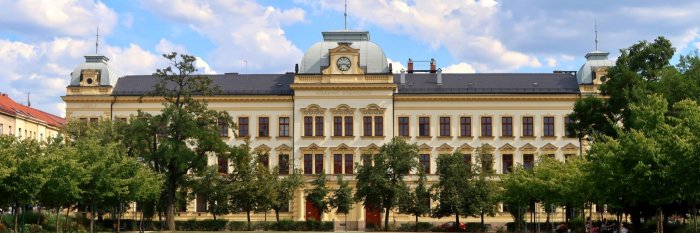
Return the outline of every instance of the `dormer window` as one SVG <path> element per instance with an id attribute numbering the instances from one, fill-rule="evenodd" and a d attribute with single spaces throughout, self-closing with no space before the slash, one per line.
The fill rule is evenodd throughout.
<path id="1" fill-rule="evenodd" d="M 83 86 L 98 86 L 100 81 L 99 79 L 100 77 L 100 70 L 94 69 L 86 69 L 81 71 L 80 76 L 80 85 Z"/>

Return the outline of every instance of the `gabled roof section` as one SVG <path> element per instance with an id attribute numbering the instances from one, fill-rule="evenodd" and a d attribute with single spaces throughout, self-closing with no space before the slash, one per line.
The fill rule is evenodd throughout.
<path id="1" fill-rule="evenodd" d="M 415 73 L 411 74 L 405 73 L 406 84 L 400 83 L 401 74 L 394 74 L 394 83 L 398 84 L 398 94 L 576 94 L 580 93 L 579 87 L 576 77 L 570 74 L 558 73 L 480 73 L 458 74 L 442 74 L 442 84 L 437 84 L 437 74 L 423 73 Z"/>
<path id="2" fill-rule="evenodd" d="M 292 95 L 292 90 L 289 85 L 293 82 L 293 74 L 238 74 L 233 73 L 229 74 L 201 75 L 212 79 L 212 85 L 216 85 L 220 86 L 221 91 L 220 95 Z M 151 75 L 134 75 L 122 77 L 118 80 L 113 90 L 113 94 L 119 96 L 135 96 L 148 95 L 153 92 L 155 86 L 160 80 L 156 77 Z"/>
<path id="3" fill-rule="evenodd" d="M 33 119 L 38 121 L 45 122 L 47 125 L 55 127 L 60 127 L 65 124 L 65 119 L 55 115 L 47 113 L 38 109 L 33 108 L 17 103 L 5 94 L 0 94 L 0 112 L 10 115 L 15 116 L 21 116 Z"/>

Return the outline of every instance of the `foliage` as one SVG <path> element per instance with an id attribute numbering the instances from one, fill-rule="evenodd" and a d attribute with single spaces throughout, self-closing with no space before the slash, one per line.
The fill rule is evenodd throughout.
<path id="1" fill-rule="evenodd" d="M 230 153 L 233 159 L 234 170 L 229 175 L 229 182 L 233 185 L 231 195 L 232 212 L 245 212 L 247 217 L 248 227 L 251 227 L 250 213 L 257 210 L 261 206 L 265 204 L 266 200 L 265 195 L 272 195 L 272 193 L 263 191 L 260 187 L 264 186 L 267 181 L 259 179 L 260 167 L 265 168 L 257 162 L 252 153 L 248 143 L 242 145 L 230 147 Z"/>
<path id="2" fill-rule="evenodd" d="M 326 185 L 326 177 L 324 173 L 320 173 L 315 176 L 313 181 L 311 183 L 313 189 L 309 190 L 305 198 L 305 200 L 311 203 L 318 211 L 318 215 L 320 216 L 324 213 L 329 212 L 330 208 L 330 203 L 328 195 L 330 189 Z"/>
<path id="3" fill-rule="evenodd" d="M 381 147 L 378 154 L 374 155 L 362 155 L 365 156 L 371 156 L 371 164 L 362 164 L 358 166 L 357 180 L 355 198 L 355 202 L 362 202 L 366 209 L 380 209 L 384 211 L 384 227 L 388 230 L 389 212 L 397 206 L 399 194 L 402 190 L 401 188 L 404 184 L 404 176 L 408 174 L 412 169 L 416 168 L 418 153 L 418 146 L 414 144 L 409 144 L 400 137 L 395 137 L 388 143 Z"/>
<path id="4" fill-rule="evenodd" d="M 275 212 L 276 219 L 279 223 L 279 213 L 282 208 L 288 207 L 290 201 L 294 199 L 294 194 L 296 190 L 300 188 L 304 185 L 303 180 L 301 173 L 298 169 L 293 170 L 292 174 L 288 175 L 281 179 L 279 177 L 279 168 L 275 168 L 273 174 L 273 179 L 271 184 L 274 189 L 275 195 L 272 196 L 274 197 L 271 201 L 271 207 Z"/>
<path id="5" fill-rule="evenodd" d="M 402 186 L 403 191 L 400 193 L 399 200 L 399 213 L 409 214 L 415 217 L 415 222 L 416 231 L 419 231 L 418 226 L 418 218 L 429 214 L 431 209 L 430 208 L 430 204 L 431 192 L 430 188 L 426 186 L 426 177 L 425 173 L 423 169 L 418 169 L 418 181 L 414 189 L 412 189 L 406 185 Z M 429 201 L 426 203 L 425 201 Z"/>
<path id="6" fill-rule="evenodd" d="M 439 180 L 433 187 L 436 193 L 434 197 L 438 204 L 433 211 L 432 216 L 439 218 L 451 216 L 455 217 L 456 226 L 460 223 L 459 216 L 468 216 L 477 214 L 477 210 L 474 205 L 476 197 L 474 187 L 471 183 L 472 175 L 470 167 L 464 162 L 463 155 L 458 151 L 451 154 L 440 154 L 436 161 L 437 165 L 437 173 L 439 176 Z"/>
<path id="7" fill-rule="evenodd" d="M 192 198 L 194 198 L 199 194 L 201 198 L 205 198 L 207 205 L 207 211 L 212 214 L 215 221 L 217 216 L 224 215 L 229 213 L 231 209 L 229 202 L 229 195 L 232 189 L 232 188 L 225 176 L 218 173 L 218 167 L 214 166 L 209 166 L 196 176 L 189 177 L 190 181 L 188 186 L 191 188 Z"/>
<path id="8" fill-rule="evenodd" d="M 333 194 L 329 200 L 329 203 L 331 207 L 336 209 L 336 213 L 343 214 L 347 215 L 350 211 L 354 202 L 353 197 L 352 190 L 349 186 L 349 181 L 344 181 L 341 175 L 337 175 L 337 180 L 339 187 L 335 190 Z"/>
<path id="9" fill-rule="evenodd" d="M 170 63 L 169 67 L 157 70 L 153 75 L 160 79 L 152 94 L 156 98 L 165 98 L 164 106 L 159 115 L 155 115 L 139 112 L 138 116 L 132 117 L 129 129 L 124 130 L 135 137 L 127 140 L 130 153 L 141 158 L 155 170 L 164 175 L 165 183 L 161 198 L 162 207 L 165 211 L 167 229 L 171 230 L 175 228 L 174 216 L 177 191 L 184 183 L 183 177 L 189 171 L 199 171 L 205 169 L 208 155 L 221 155 L 228 151 L 227 144 L 219 138 L 218 124 L 233 126 L 231 118 L 225 111 L 219 112 L 207 109 L 207 102 L 193 97 L 211 95 L 218 92 L 218 87 L 212 85 L 210 78 L 202 76 L 193 75 L 196 71 L 194 64 L 196 60 L 194 56 L 183 54 L 172 53 L 163 55 Z"/>

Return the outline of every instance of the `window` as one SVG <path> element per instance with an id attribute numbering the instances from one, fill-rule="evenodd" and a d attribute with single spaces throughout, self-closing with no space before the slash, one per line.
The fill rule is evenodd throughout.
<path id="1" fill-rule="evenodd" d="M 363 153 L 362 158 L 363 165 L 368 166 L 366 165 L 371 165 L 372 163 L 372 156 L 369 154 L 364 154 Z"/>
<path id="2" fill-rule="evenodd" d="M 555 159 L 556 155 L 554 154 L 547 154 L 547 157 L 553 159 Z"/>
<path id="3" fill-rule="evenodd" d="M 375 132 L 374 136 L 383 136 L 383 116 L 375 116 L 374 119 L 374 132 Z"/>
<path id="4" fill-rule="evenodd" d="M 240 137 L 249 137 L 249 118 L 247 117 L 239 117 L 238 122 L 239 120 L 239 124 L 238 126 L 239 130 L 238 135 Z"/>
<path id="5" fill-rule="evenodd" d="M 118 118 L 119 121 L 123 123 L 126 123 L 127 122 L 127 118 Z"/>
<path id="6" fill-rule="evenodd" d="M 323 154 L 316 154 L 315 157 L 314 161 L 315 163 L 315 174 L 320 174 L 324 173 L 323 164 Z"/>
<path id="7" fill-rule="evenodd" d="M 419 162 L 424 169 L 425 174 L 430 174 L 430 155 L 428 154 L 420 154 L 419 157 Z"/>
<path id="8" fill-rule="evenodd" d="M 564 154 L 565 162 L 567 162 L 574 158 L 575 158 L 576 155 L 574 154 Z"/>
<path id="9" fill-rule="evenodd" d="M 466 137 L 470 137 L 472 136 L 471 129 L 471 117 L 461 117 L 460 120 L 460 136 Z"/>
<path id="10" fill-rule="evenodd" d="M 313 163 L 313 159 L 312 154 L 304 154 L 304 174 L 313 174 L 313 167 L 312 169 Z"/>
<path id="11" fill-rule="evenodd" d="M 544 117 L 543 120 L 543 136 L 548 137 L 554 137 L 555 135 L 554 117 Z"/>
<path id="12" fill-rule="evenodd" d="M 269 168 L 269 156 L 266 154 L 261 154 L 263 155 L 258 155 L 258 163 L 262 164 L 264 167 Z"/>
<path id="13" fill-rule="evenodd" d="M 228 159 L 222 157 L 218 157 L 217 162 L 218 168 L 218 172 L 221 173 L 228 173 L 229 164 L 228 163 Z"/>
<path id="14" fill-rule="evenodd" d="M 463 156 L 463 160 L 466 165 L 470 166 L 471 164 L 471 154 L 464 154 Z"/>
<path id="15" fill-rule="evenodd" d="M 226 121 L 225 123 L 225 120 L 221 118 L 220 117 L 217 121 L 218 125 L 218 129 L 219 131 L 220 137 L 228 137 L 228 125 Z"/>
<path id="16" fill-rule="evenodd" d="M 492 136 L 492 118 L 490 117 L 481 117 L 481 136 Z"/>
<path id="17" fill-rule="evenodd" d="M 441 117 L 439 118 L 440 128 L 440 132 L 439 136 L 448 137 L 450 136 L 450 117 Z"/>
<path id="18" fill-rule="evenodd" d="M 3 133 L 3 124 L 0 124 L 0 135 L 4 134 Z"/>
<path id="19" fill-rule="evenodd" d="M 503 154 L 502 157 L 502 162 L 503 174 L 509 173 L 512 172 L 513 164 L 513 155 L 511 154 Z"/>
<path id="20" fill-rule="evenodd" d="M 12 126 L 8 126 L 8 134 L 13 135 L 14 133 L 12 130 Z"/>
<path id="21" fill-rule="evenodd" d="M 344 121 L 345 126 L 345 130 L 344 135 L 347 136 L 353 136 L 353 117 L 351 116 L 345 116 L 345 123 Z"/>
<path id="22" fill-rule="evenodd" d="M 22 136 L 22 129 L 20 128 L 18 128 L 18 136 L 21 140 Z"/>
<path id="23" fill-rule="evenodd" d="M 304 136 L 313 136 L 313 117 L 309 116 L 305 116 L 304 119 Z"/>
<path id="24" fill-rule="evenodd" d="M 260 117 L 258 120 L 259 125 L 258 130 L 259 128 L 259 137 L 269 137 L 269 117 Z"/>
<path id="25" fill-rule="evenodd" d="M 502 136 L 507 137 L 512 137 L 513 135 L 513 126 L 512 117 L 502 117 Z"/>
<path id="26" fill-rule="evenodd" d="M 372 117 L 370 116 L 367 116 L 363 117 L 363 132 L 364 130 L 363 136 L 372 136 Z"/>
<path id="27" fill-rule="evenodd" d="M 340 116 L 335 116 L 333 119 L 333 136 L 342 136 L 342 131 L 343 127 L 342 123 L 343 118 Z"/>
<path id="28" fill-rule="evenodd" d="M 419 117 L 419 136 L 424 136 L 429 137 L 430 135 L 430 118 L 428 117 Z"/>
<path id="29" fill-rule="evenodd" d="M 533 117 L 523 117 L 523 123 L 522 121 L 523 127 L 523 136 L 530 137 L 534 136 L 533 131 Z"/>
<path id="30" fill-rule="evenodd" d="M 322 116 L 316 116 L 315 119 L 315 136 L 324 136 L 324 117 Z"/>
<path id="31" fill-rule="evenodd" d="M 399 136 L 409 137 L 409 117 L 400 117 L 398 118 Z"/>
<path id="32" fill-rule="evenodd" d="M 279 156 L 279 160 L 278 164 L 279 168 L 279 174 L 284 175 L 288 175 L 289 173 L 289 155 L 287 154 L 280 154 Z"/>
<path id="33" fill-rule="evenodd" d="M 566 137 L 570 138 L 574 138 L 575 136 L 576 135 L 572 132 L 570 132 L 570 128 L 575 122 L 569 117 L 565 117 L 564 120 L 565 123 L 564 128 L 564 133 Z"/>
<path id="34" fill-rule="evenodd" d="M 279 137 L 289 137 L 289 117 L 280 117 L 279 120 Z"/>
<path id="35" fill-rule="evenodd" d="M 345 162 L 344 167 L 345 165 L 345 174 L 353 174 L 354 170 L 353 165 L 353 154 L 345 154 Z"/>
<path id="36" fill-rule="evenodd" d="M 98 122 L 98 118 L 90 118 L 90 123 L 93 124 L 99 123 Z"/>
<path id="37" fill-rule="evenodd" d="M 523 157 L 523 165 L 525 169 L 529 169 L 533 168 L 534 164 L 534 155 L 532 154 L 524 154 Z"/>
<path id="38" fill-rule="evenodd" d="M 343 170 L 343 155 L 341 154 L 334 154 L 333 161 L 333 174 L 342 174 Z"/>

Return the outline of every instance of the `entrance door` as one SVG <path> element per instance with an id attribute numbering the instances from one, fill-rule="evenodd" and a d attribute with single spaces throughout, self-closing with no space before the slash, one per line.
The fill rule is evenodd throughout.
<path id="1" fill-rule="evenodd" d="M 375 209 L 365 208 L 365 213 L 366 213 L 365 217 L 366 221 L 366 228 L 380 228 L 381 226 L 381 212 L 379 209 Z"/>
<path id="2" fill-rule="evenodd" d="M 310 202 L 308 201 L 306 201 L 305 208 L 306 213 L 305 214 L 305 218 L 306 220 L 310 220 L 312 219 L 318 221 L 320 221 L 320 217 L 318 209 Z"/>

